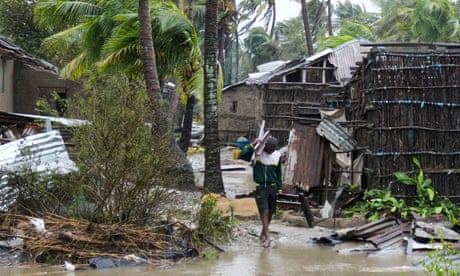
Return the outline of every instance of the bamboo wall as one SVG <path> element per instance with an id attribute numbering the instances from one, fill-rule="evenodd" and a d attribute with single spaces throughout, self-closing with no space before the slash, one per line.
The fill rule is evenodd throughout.
<path id="1" fill-rule="evenodd" d="M 344 96 L 343 91 L 343 87 L 337 86 L 324 85 L 313 83 L 293 84 L 295 83 L 270 83 L 259 86 L 255 85 L 245 85 L 237 86 L 224 92 L 222 102 L 219 107 L 219 133 L 221 142 L 226 143 L 234 143 L 239 136 L 246 136 L 250 139 L 254 139 L 257 135 L 257 131 L 262 120 L 265 120 L 267 128 L 273 136 L 277 137 L 281 146 L 287 145 L 290 129 L 291 131 L 293 109 L 299 105 L 308 106 L 318 109 L 316 116 L 319 115 L 319 107 L 330 105 L 342 105 Z"/>
<path id="2" fill-rule="evenodd" d="M 350 94 L 351 106 L 349 116 L 351 120 L 367 120 L 368 126 L 355 130 L 355 138 L 361 146 L 368 147 L 365 166 L 365 182 L 369 188 L 385 188 L 395 180 L 393 173 L 399 171 L 413 175 L 417 170 L 411 159 L 415 157 L 420 161 L 426 178 L 431 178 L 434 186 L 439 194 L 458 202 L 460 198 L 460 46 L 437 49 L 422 46 L 406 45 L 406 47 L 384 47 L 374 48 L 358 70 L 357 78 L 350 85 Z M 401 184 L 391 184 L 393 193 L 403 198 L 412 198 L 416 196 L 415 189 Z"/>
<path id="3" fill-rule="evenodd" d="M 310 106 L 317 109 L 317 113 L 312 116 L 319 116 L 319 108 L 327 105 L 329 100 L 334 105 L 338 104 L 338 100 L 342 102 L 343 94 L 343 87 L 335 87 L 327 85 L 311 84 L 293 85 L 289 85 L 277 83 L 270 83 L 263 92 L 263 117 L 270 132 L 274 136 L 278 138 L 282 146 L 287 145 L 290 131 L 292 127 L 292 116 L 294 109 L 300 105 L 306 106 Z"/>

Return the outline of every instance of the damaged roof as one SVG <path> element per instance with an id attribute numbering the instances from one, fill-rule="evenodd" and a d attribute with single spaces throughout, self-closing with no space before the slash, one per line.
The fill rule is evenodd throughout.
<path id="1" fill-rule="evenodd" d="M 4 37 L 0 36 L 0 55 L 4 57 L 10 58 L 21 62 L 39 70 L 45 71 L 49 72 L 57 75 L 58 71 L 57 67 L 41 59 L 32 56 L 27 53 L 21 48 L 13 43 L 13 42 L 9 40 Z"/>
<path id="2" fill-rule="evenodd" d="M 257 66 L 259 72 L 251 73 L 248 78 L 242 81 L 224 88 L 224 91 L 235 86 L 246 84 L 262 85 L 270 82 L 273 78 L 284 75 L 298 69 L 305 67 L 321 60 L 326 59 L 335 66 L 334 74 L 335 74 L 337 80 L 343 85 L 351 79 L 352 75 L 351 68 L 366 55 L 371 47 L 367 46 L 363 46 L 366 40 L 358 39 L 354 39 L 338 46 L 332 49 L 328 48 L 309 57 L 305 58 L 300 58 L 295 60 L 283 62 L 284 61 L 274 61 Z"/>

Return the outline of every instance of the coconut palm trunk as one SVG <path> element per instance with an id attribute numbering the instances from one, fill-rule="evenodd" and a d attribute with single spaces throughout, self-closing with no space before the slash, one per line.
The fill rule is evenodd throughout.
<path id="1" fill-rule="evenodd" d="M 139 0 L 139 5 L 138 12 L 140 28 L 140 36 L 141 54 L 143 62 L 144 68 L 144 77 L 145 79 L 147 92 L 153 107 L 159 107 L 161 89 L 156 64 L 156 60 L 152 35 L 151 22 L 150 9 L 149 0 Z"/>
<path id="2" fill-rule="evenodd" d="M 138 12 L 140 28 L 140 35 L 141 55 L 144 67 L 144 75 L 147 91 L 151 105 L 151 110 L 153 113 L 153 126 L 152 131 L 159 133 L 164 133 L 171 136 L 171 150 L 177 154 L 178 166 L 180 166 L 184 174 L 178 177 L 178 187 L 184 189 L 194 189 L 194 178 L 192 168 L 186 157 L 182 153 L 179 147 L 173 138 L 168 128 L 168 124 L 166 114 L 161 108 L 160 97 L 161 87 L 156 64 L 156 60 L 152 35 L 151 20 L 149 0 L 139 0 Z"/>
<path id="3" fill-rule="evenodd" d="M 302 17 L 304 25 L 304 29 L 306 41 L 306 45 L 308 50 L 308 54 L 311 55 L 313 55 L 314 51 L 313 45 L 311 32 L 309 23 L 308 14 L 308 7 L 307 0 L 301 0 L 301 5 Z"/>
<path id="4" fill-rule="evenodd" d="M 204 79 L 205 83 L 204 102 L 205 138 L 204 136 L 205 152 L 205 173 L 204 184 L 205 192 L 211 192 L 219 194 L 225 194 L 220 167 L 220 149 L 218 132 L 217 93 L 217 31 L 218 0 L 206 0 L 205 24 L 204 67 Z"/>
<path id="5" fill-rule="evenodd" d="M 332 23 L 332 11 L 331 0 L 328 0 L 327 3 L 328 8 L 327 13 L 327 27 L 329 36 L 333 36 Z"/>

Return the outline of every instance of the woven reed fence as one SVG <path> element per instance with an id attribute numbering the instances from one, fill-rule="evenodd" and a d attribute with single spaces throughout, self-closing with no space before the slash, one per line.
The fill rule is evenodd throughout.
<path id="1" fill-rule="evenodd" d="M 460 45 L 434 45 L 437 49 L 418 44 L 409 44 L 405 45 L 391 45 L 399 47 L 375 47 L 360 66 L 355 78 L 350 84 L 350 119 L 355 120 L 366 120 L 369 126 L 355 130 L 355 138 L 361 146 L 368 147 L 365 165 L 365 183 L 368 188 L 384 188 L 395 181 L 393 173 L 399 171 L 414 175 L 418 170 L 411 159 L 416 158 L 421 162 L 426 179 L 431 177 L 434 187 L 440 196 L 447 197 L 456 202 L 460 202 Z M 409 199 L 416 196 L 415 188 L 393 183 L 391 187 L 394 194 L 400 197 Z"/>

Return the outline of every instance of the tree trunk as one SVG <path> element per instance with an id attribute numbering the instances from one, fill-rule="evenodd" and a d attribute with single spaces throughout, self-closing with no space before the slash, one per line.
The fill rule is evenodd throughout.
<path id="1" fill-rule="evenodd" d="M 304 27 L 304 31 L 306 40 L 306 44 L 308 52 L 309 56 L 313 55 L 314 51 L 312 39 L 309 22 L 308 15 L 308 7 L 307 0 L 301 0 L 301 4 L 302 16 Z"/>
<path id="2" fill-rule="evenodd" d="M 187 15 L 191 22 L 194 22 L 193 13 L 193 9 L 194 1 L 192 0 L 188 0 L 188 2 Z"/>
<path id="3" fill-rule="evenodd" d="M 177 144 L 173 138 L 172 133 L 168 128 L 168 124 L 165 112 L 161 108 L 161 96 L 160 98 L 161 88 L 156 65 L 156 60 L 151 25 L 151 20 L 149 0 L 139 0 L 138 14 L 139 18 L 141 54 L 144 68 L 144 75 L 148 97 L 150 98 L 151 110 L 153 114 L 153 122 L 152 131 L 164 133 L 167 139 L 171 141 L 172 152 L 177 154 L 178 160 L 174 165 L 178 166 L 181 170 L 181 175 L 178 175 L 178 187 L 185 189 L 195 189 L 193 172 L 192 168 L 185 155 L 180 150 Z"/>
<path id="4" fill-rule="evenodd" d="M 317 31 L 317 27 L 321 18 L 323 11 L 324 4 L 324 0 L 319 4 L 315 17 L 315 21 L 314 19 L 313 25 L 310 31 L 311 31 L 312 34 L 316 32 Z"/>
<path id="5" fill-rule="evenodd" d="M 152 107 L 156 107 L 160 106 L 160 95 L 161 91 L 156 64 L 156 60 L 152 35 L 151 23 L 150 8 L 148 0 L 139 0 L 139 5 L 138 12 L 140 28 L 140 34 L 141 56 L 143 61 L 144 69 L 144 76 L 146 84 L 147 93 L 151 101 Z"/>
<path id="6" fill-rule="evenodd" d="M 329 36 L 333 36 L 332 23 L 332 11 L 331 0 L 328 0 L 328 5 L 327 3 L 328 7 L 327 20 L 327 24 Z"/>
<path id="7" fill-rule="evenodd" d="M 193 117 L 194 107 L 196 100 L 196 98 L 192 95 L 187 98 L 187 101 L 183 118 L 182 126 L 181 131 L 181 137 L 179 141 L 179 146 L 184 153 L 187 152 L 189 145 L 190 147 L 191 134 L 193 122 Z"/>
<path id="8" fill-rule="evenodd" d="M 234 73 L 235 77 L 235 82 L 238 82 L 239 80 L 239 68 L 240 54 L 240 50 L 239 37 L 237 28 L 235 28 L 235 41 L 236 46 L 235 53 L 235 71 Z"/>
<path id="9" fill-rule="evenodd" d="M 218 26 L 217 31 L 218 43 L 217 48 L 218 46 L 218 52 L 217 59 L 222 69 L 223 67 L 224 69 L 225 60 L 224 51 L 225 53 L 226 43 L 227 33 L 226 31 L 228 26 L 227 25 L 226 20 L 222 20 L 219 22 L 217 22 Z"/>
<path id="10" fill-rule="evenodd" d="M 177 0 L 177 6 L 179 10 L 184 11 L 184 7 L 183 0 Z"/>
<path id="11" fill-rule="evenodd" d="M 220 160 L 220 146 L 218 132 L 217 93 L 217 26 L 218 4 L 218 0 L 206 0 L 205 26 L 204 58 L 204 79 L 205 83 L 204 104 L 205 138 L 204 136 L 205 152 L 205 167 L 204 188 L 206 193 L 211 192 L 219 194 L 225 194 L 221 171 Z"/>
<path id="12" fill-rule="evenodd" d="M 192 128 L 193 123 L 194 107 L 196 103 L 196 97 L 189 93 L 187 97 L 187 101 L 181 122 L 181 136 L 179 140 L 178 145 L 182 152 L 186 153 L 190 145 L 191 136 Z M 188 0 L 187 15 L 191 22 L 193 23 L 193 7 L 194 3 L 193 0 Z"/>
<path id="13" fill-rule="evenodd" d="M 275 30 L 276 22 L 276 5 L 274 0 L 271 7 L 272 11 L 272 20 L 270 32 L 270 38 L 273 39 Z"/>

